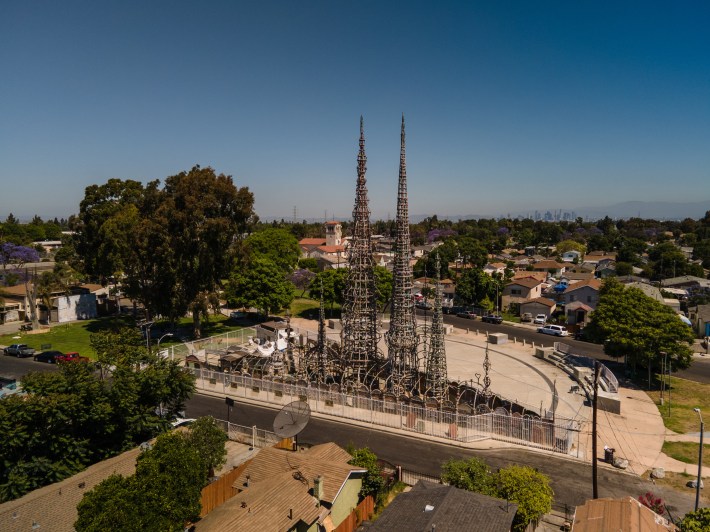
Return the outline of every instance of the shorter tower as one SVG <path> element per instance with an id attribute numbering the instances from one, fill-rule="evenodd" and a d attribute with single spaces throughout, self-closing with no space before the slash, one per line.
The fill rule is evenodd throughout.
<path id="1" fill-rule="evenodd" d="M 447 370 L 444 333 L 444 327 L 442 305 L 442 287 L 440 281 L 440 260 L 437 252 L 436 261 L 436 279 L 435 298 L 431 329 L 430 330 L 430 342 L 426 360 L 426 393 L 441 403 L 448 399 L 448 389 Z"/>

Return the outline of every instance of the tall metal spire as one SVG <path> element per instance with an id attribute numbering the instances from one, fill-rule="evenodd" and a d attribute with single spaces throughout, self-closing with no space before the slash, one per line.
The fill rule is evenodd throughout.
<path id="1" fill-rule="evenodd" d="M 437 252 L 436 261 L 436 283 L 434 309 L 430 334 L 430 343 L 426 363 L 426 387 L 429 394 L 441 403 L 448 398 L 447 370 L 444 335 L 444 327 L 442 305 L 442 288 L 440 280 L 440 262 L 439 255 Z"/>
<path id="2" fill-rule="evenodd" d="M 413 376 L 418 369 L 417 351 L 418 337 L 416 331 L 416 319 L 413 295 L 413 275 L 410 262 L 411 252 L 406 169 L 405 130 L 404 114 L 402 115 L 400 160 L 397 205 L 395 252 L 393 271 L 393 293 L 389 331 L 384 335 L 388 348 L 388 357 L 390 362 L 392 387 L 400 394 L 403 388 L 408 388 Z"/>
<path id="3" fill-rule="evenodd" d="M 363 120 L 361 115 L 360 124 L 359 152 L 357 159 L 357 177 L 356 196 L 353 214 L 353 231 L 348 253 L 349 270 L 345 284 L 344 302 L 342 312 L 342 346 L 344 363 L 348 364 L 352 369 L 351 379 L 362 380 L 371 361 L 380 358 L 377 351 L 378 338 L 377 323 L 377 295 L 374 272 L 374 262 L 372 252 L 369 204 L 365 177 L 366 162 Z"/>

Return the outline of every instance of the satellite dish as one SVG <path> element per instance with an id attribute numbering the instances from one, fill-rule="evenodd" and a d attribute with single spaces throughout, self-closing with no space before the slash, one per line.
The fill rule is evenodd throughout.
<path id="1" fill-rule="evenodd" d="M 293 401 L 282 408 L 275 417 L 273 424 L 274 433 L 281 438 L 287 438 L 294 437 L 304 429 L 309 420 L 311 411 L 308 403 L 301 401 Z"/>

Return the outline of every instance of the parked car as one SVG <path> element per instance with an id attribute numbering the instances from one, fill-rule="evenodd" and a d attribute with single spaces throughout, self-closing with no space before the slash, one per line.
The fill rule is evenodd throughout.
<path id="1" fill-rule="evenodd" d="M 533 317 L 531 313 L 526 312 L 521 315 L 521 322 L 531 322 L 533 321 Z"/>
<path id="2" fill-rule="evenodd" d="M 464 310 L 465 310 L 465 307 L 459 306 L 452 306 L 450 307 L 443 307 L 443 310 L 442 308 L 444 314 L 451 314 L 455 315 Z"/>
<path id="3" fill-rule="evenodd" d="M 483 322 L 498 324 L 502 324 L 503 320 L 502 316 L 494 314 L 491 314 L 484 316 L 481 318 Z"/>
<path id="4" fill-rule="evenodd" d="M 38 362 L 50 363 L 51 364 L 56 363 L 56 358 L 65 355 L 61 351 L 51 350 L 49 351 L 45 351 L 34 356 L 34 360 Z"/>
<path id="5" fill-rule="evenodd" d="M 533 321 L 534 324 L 544 325 L 545 324 L 547 320 L 547 316 L 544 314 L 537 314 Z"/>
<path id="6" fill-rule="evenodd" d="M 415 303 L 415 307 L 419 309 L 428 310 L 432 310 L 434 306 L 430 303 L 425 301 L 419 301 Z"/>
<path id="7" fill-rule="evenodd" d="M 35 350 L 29 347 L 25 344 L 12 344 L 4 349 L 4 354 L 9 356 L 24 357 L 29 357 L 35 355 Z"/>
<path id="8" fill-rule="evenodd" d="M 56 363 L 73 362 L 88 362 L 91 360 L 86 357 L 80 356 L 78 352 L 70 352 L 57 357 L 55 359 Z"/>
<path id="9" fill-rule="evenodd" d="M 545 325 L 537 329 L 537 332 L 545 334 L 553 335 L 558 336 L 568 336 L 568 331 L 564 326 L 558 325 Z"/>
<path id="10" fill-rule="evenodd" d="M 461 311 L 456 314 L 458 318 L 459 317 L 469 319 L 475 319 L 476 315 L 474 311 L 468 310 L 465 310 Z"/>

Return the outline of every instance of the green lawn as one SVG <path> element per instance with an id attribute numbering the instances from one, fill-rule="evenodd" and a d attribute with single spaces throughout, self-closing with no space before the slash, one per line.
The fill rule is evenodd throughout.
<path id="1" fill-rule="evenodd" d="M 666 441 L 663 445 L 662 451 L 667 455 L 682 462 L 692 464 L 697 464 L 698 460 L 699 443 L 687 442 L 672 442 Z M 703 447 L 703 464 L 705 465 L 710 464 L 710 445 L 704 444 Z"/>
<path id="2" fill-rule="evenodd" d="M 58 350 L 63 352 L 78 351 L 82 356 L 95 357 L 90 345 L 90 335 L 97 332 L 123 326 L 134 327 L 136 323 L 132 317 L 122 315 L 56 325 L 52 326 L 46 333 L 37 333 L 33 334 L 21 333 L 0 336 L 0 345 L 9 345 L 15 343 L 25 343 L 40 353 L 42 346 L 50 345 L 47 349 Z M 202 336 L 207 337 L 243 328 L 230 323 L 228 318 L 221 315 L 211 315 L 208 322 L 203 322 Z M 191 337 L 192 331 L 192 318 L 184 318 L 178 321 L 178 332 L 176 336 Z M 167 337 L 161 341 L 161 347 L 182 343 L 178 338 Z M 157 322 L 153 327 L 160 327 L 165 331 L 168 327 L 167 322 Z M 155 345 L 156 339 L 152 339 Z"/>
<path id="3" fill-rule="evenodd" d="M 318 319 L 320 302 L 317 300 L 306 298 L 296 297 L 289 308 L 290 315 L 310 319 Z M 333 317 L 340 318 L 340 305 L 334 304 L 332 310 L 329 304 L 326 304 L 325 311 L 325 315 L 326 319 Z"/>
<path id="4" fill-rule="evenodd" d="M 666 391 L 664 405 L 660 406 L 660 390 L 646 391 L 657 405 L 667 428 L 679 433 L 688 433 L 699 432 L 699 417 L 692 409 L 699 407 L 704 414 L 706 419 L 710 418 L 710 385 L 699 383 L 676 377 L 671 377 L 671 409 L 669 418 L 668 411 L 668 396 Z"/>

